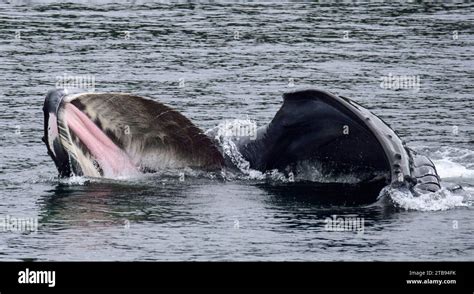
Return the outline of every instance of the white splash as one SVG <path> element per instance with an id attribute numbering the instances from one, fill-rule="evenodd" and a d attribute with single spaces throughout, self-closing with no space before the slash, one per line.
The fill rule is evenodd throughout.
<path id="1" fill-rule="evenodd" d="M 73 186 L 82 186 L 87 184 L 94 180 L 91 178 L 87 177 L 74 175 L 68 178 L 60 178 L 59 181 L 60 183 Z"/>
<path id="2" fill-rule="evenodd" d="M 474 170 L 466 168 L 466 167 L 459 163 L 455 162 L 448 158 L 443 158 L 445 159 L 433 160 L 433 161 L 437 169 L 438 173 L 441 178 L 470 178 L 474 179 Z"/>
<path id="3" fill-rule="evenodd" d="M 442 211 L 459 207 L 468 207 L 472 201 L 472 195 L 466 191 L 462 193 L 454 193 L 444 188 L 436 192 L 426 192 L 420 195 L 415 196 L 412 192 L 407 189 L 399 189 L 388 186 L 381 191 L 381 195 L 388 195 L 388 196 L 395 206 L 406 210 L 429 211 Z"/>
<path id="4" fill-rule="evenodd" d="M 440 149 L 430 152 L 429 153 L 429 156 L 433 161 L 441 178 L 449 178 L 472 179 L 474 183 L 474 150 L 452 147 L 441 147 Z M 424 150 L 423 153 L 428 153 Z"/>
<path id="5" fill-rule="evenodd" d="M 234 136 L 230 135 L 228 129 L 239 129 L 242 124 L 246 124 L 248 122 L 241 120 L 228 120 L 221 124 L 205 133 L 209 134 L 214 133 L 215 139 L 221 147 L 224 153 L 240 171 L 246 175 L 249 179 L 253 179 L 260 180 L 265 179 L 265 175 L 259 171 L 250 168 L 250 163 L 246 160 L 244 158 L 239 151 L 234 139 L 239 139 Z"/>

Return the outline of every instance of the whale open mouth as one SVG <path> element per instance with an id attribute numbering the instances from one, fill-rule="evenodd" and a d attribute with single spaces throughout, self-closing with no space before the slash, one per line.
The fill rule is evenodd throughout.
<path id="1" fill-rule="evenodd" d="M 50 98 L 45 103 L 45 107 L 51 106 L 45 110 L 45 122 L 47 122 L 45 137 L 46 143 L 49 152 L 55 160 L 56 164 L 61 175 L 65 176 L 76 175 L 82 175 L 94 177 L 116 177 L 134 174 L 138 171 L 138 167 L 133 161 L 131 157 L 125 152 L 100 128 L 100 124 L 78 108 L 79 101 L 65 95 L 65 91 L 49 93 Z"/>
<path id="2" fill-rule="evenodd" d="M 133 175 L 142 172 L 148 172 L 170 167 L 201 166 L 208 168 L 220 167 L 223 160 L 219 152 L 205 135 L 187 119 L 175 111 L 157 102 L 141 97 L 117 93 L 107 94 L 95 94 L 87 93 L 68 96 L 64 90 L 55 90 L 49 92 L 45 100 L 44 107 L 45 124 L 43 140 L 47 146 L 49 155 L 53 158 L 61 177 L 67 177 L 73 175 L 113 178 Z"/>
<path id="3" fill-rule="evenodd" d="M 129 175 L 133 174 L 137 172 L 137 167 L 130 156 L 121 149 L 105 134 L 103 130 L 84 113 L 78 109 L 74 103 L 65 103 L 64 108 L 61 109 L 59 120 L 60 135 L 68 150 L 74 159 L 74 163 L 73 167 L 76 167 L 76 174 L 79 170 L 84 174 L 88 176 L 96 176 L 115 177 Z"/>

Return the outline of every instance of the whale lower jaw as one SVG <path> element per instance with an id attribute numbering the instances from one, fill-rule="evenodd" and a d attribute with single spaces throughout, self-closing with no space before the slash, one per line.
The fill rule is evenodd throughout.
<path id="1" fill-rule="evenodd" d="M 407 147 L 394 130 L 382 120 L 368 110 L 348 98 L 342 97 L 320 90 L 305 90 L 285 94 L 283 104 L 271 122 L 266 126 L 262 128 L 255 140 L 240 141 L 238 148 L 244 158 L 248 160 L 251 168 L 263 171 L 274 169 L 283 170 L 288 173 L 298 173 L 297 164 L 302 161 L 310 161 L 317 162 L 323 172 L 344 175 L 352 174 L 367 175 L 362 181 L 369 183 L 376 181 L 380 181 L 380 177 L 385 177 L 386 183 L 396 187 L 404 186 L 416 191 L 436 191 L 440 189 L 440 180 L 435 167 L 429 158 L 418 154 Z"/>
<path id="2" fill-rule="evenodd" d="M 123 93 L 86 93 L 70 95 L 61 90 L 53 90 L 47 94 L 44 106 L 45 123 L 44 140 L 48 150 L 58 169 L 60 176 L 79 175 L 112 178 L 171 168 L 194 167 L 207 170 L 219 170 L 230 162 L 215 143 L 188 119 L 175 110 L 151 99 Z M 324 172 L 343 175 L 351 174 L 368 175 L 364 181 L 403 186 L 423 191 L 435 191 L 440 189 L 440 180 L 433 163 L 427 158 L 411 150 L 385 122 L 360 105 L 349 99 L 318 90 L 307 90 L 284 94 L 284 103 L 271 122 L 259 131 L 255 140 L 238 140 L 237 149 L 252 169 L 263 171 L 276 169 L 288 173 L 298 173 L 298 164 L 302 162 L 317 162 Z"/>

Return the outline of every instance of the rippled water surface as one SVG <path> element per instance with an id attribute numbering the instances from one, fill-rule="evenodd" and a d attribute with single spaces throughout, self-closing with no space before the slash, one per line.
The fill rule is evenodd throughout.
<path id="1" fill-rule="evenodd" d="M 40 228 L 35 232 L 0 231 L 0 260 L 352 260 L 474 260 L 474 214 L 471 196 L 474 192 L 473 62 L 474 50 L 474 4 L 367 4 L 363 5 L 295 3 L 275 4 L 99 4 L 58 4 L 26 1 L 0 4 L 0 217 L 37 218 Z M 417 199 L 395 194 L 384 202 L 362 207 L 330 206 L 313 201 L 319 196 L 305 197 L 271 175 L 236 180 L 187 170 L 181 182 L 177 171 L 131 179 L 99 180 L 79 178 L 58 182 L 54 165 L 41 141 L 43 126 L 42 104 L 46 92 L 55 87 L 58 75 L 94 75 L 96 91 L 129 92 L 152 97 L 179 110 L 203 129 L 214 127 L 226 119 L 253 119 L 260 127 L 271 119 L 282 103 L 281 93 L 296 89 L 314 87 L 351 97 L 391 124 L 411 147 L 433 158 L 445 185 L 462 184 L 465 196 L 458 196 L 445 191 Z M 364 220 L 364 232 L 332 232 L 325 229 L 325 218 L 334 216 L 357 216 Z M 419 76 L 421 88 L 396 90 L 381 88 L 381 78 L 390 74 Z"/>

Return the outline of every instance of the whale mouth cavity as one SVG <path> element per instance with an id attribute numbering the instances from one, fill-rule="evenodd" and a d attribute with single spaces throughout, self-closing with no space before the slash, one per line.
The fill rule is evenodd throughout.
<path id="1" fill-rule="evenodd" d="M 62 109 L 60 118 L 63 132 L 65 138 L 69 144 L 69 150 L 73 156 L 75 163 L 72 165 L 74 169 L 74 173 L 79 173 L 83 175 L 90 176 L 113 178 L 131 175 L 138 173 L 138 169 L 129 156 L 111 140 L 97 124 L 91 120 L 91 118 L 81 111 L 72 103 L 66 103 Z"/>
<path id="2" fill-rule="evenodd" d="M 128 177 L 169 168 L 195 167 L 211 170 L 222 168 L 223 163 L 222 155 L 210 139 L 186 118 L 178 112 L 160 103 L 147 98 L 120 93 L 87 93 L 68 95 L 62 90 L 53 90 L 47 94 L 43 108 L 45 125 L 43 140 L 59 172 L 60 177 L 78 176 L 116 178 Z"/>
<path id="3" fill-rule="evenodd" d="M 67 96 L 65 91 L 52 91 L 47 95 L 44 106 L 45 122 L 45 133 L 43 139 L 47 146 L 49 155 L 53 158 L 61 176 L 67 177 L 73 175 L 81 176 L 114 178 L 128 176 L 138 173 L 138 168 L 127 153 L 123 150 L 109 137 L 112 133 L 108 135 L 101 127 L 100 120 L 93 121 L 89 115 L 79 109 L 82 108 L 79 100 L 75 100 L 73 96 Z"/>

